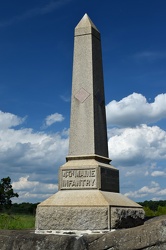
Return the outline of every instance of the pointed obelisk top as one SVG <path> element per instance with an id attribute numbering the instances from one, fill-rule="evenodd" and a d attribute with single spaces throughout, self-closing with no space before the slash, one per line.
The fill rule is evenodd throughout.
<path id="1" fill-rule="evenodd" d="M 99 38 L 100 38 L 100 33 L 99 31 L 89 17 L 86 13 L 85 14 L 75 28 L 75 36 L 78 36 L 88 34 L 93 34 Z"/>
<path id="2" fill-rule="evenodd" d="M 98 31 L 99 32 L 98 30 L 91 20 L 87 14 L 86 12 L 85 14 L 78 24 L 75 29 L 83 28 L 87 27 L 91 27 Z"/>

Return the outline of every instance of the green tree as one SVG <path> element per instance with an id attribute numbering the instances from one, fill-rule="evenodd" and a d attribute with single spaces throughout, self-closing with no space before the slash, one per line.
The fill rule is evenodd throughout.
<path id="1" fill-rule="evenodd" d="M 148 217 L 152 217 L 155 216 L 155 212 L 148 207 L 143 207 L 144 211 L 145 211 L 145 215 Z"/>
<path id="2" fill-rule="evenodd" d="M 158 206 L 158 208 L 156 214 L 157 216 L 164 215 L 166 214 L 166 206 Z"/>
<path id="3" fill-rule="evenodd" d="M 7 178 L 2 178 L 0 182 L 0 209 L 1 211 L 7 209 L 9 209 L 11 207 L 12 203 L 11 198 L 20 196 L 16 193 L 14 193 L 11 183 L 11 181 L 10 177 L 5 177 Z"/>

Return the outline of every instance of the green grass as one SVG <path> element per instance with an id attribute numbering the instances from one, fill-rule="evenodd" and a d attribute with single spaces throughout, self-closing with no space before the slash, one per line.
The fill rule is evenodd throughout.
<path id="1" fill-rule="evenodd" d="M 11 214 L 11 215 L 4 213 L 0 213 L 0 229 L 34 229 L 35 227 L 35 217 L 31 215 L 17 215 Z"/>

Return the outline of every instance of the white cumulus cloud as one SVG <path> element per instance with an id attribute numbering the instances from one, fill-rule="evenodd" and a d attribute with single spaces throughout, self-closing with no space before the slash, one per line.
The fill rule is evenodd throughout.
<path id="1" fill-rule="evenodd" d="M 137 93 L 134 93 L 124 98 L 118 102 L 114 100 L 107 104 L 106 108 L 107 120 L 108 125 L 115 125 L 123 127 L 129 127 L 138 125 L 143 124 L 148 124 L 156 122 L 164 118 L 166 118 L 166 94 L 162 94 L 158 95 L 152 103 L 148 103 L 147 99 L 142 95 Z"/>
<path id="2" fill-rule="evenodd" d="M 149 194 L 156 195 L 160 190 L 160 185 L 157 183 L 153 181 L 150 184 L 150 186 L 144 186 L 138 190 L 136 191 L 131 191 L 127 193 L 124 194 L 124 195 L 129 197 L 131 198 L 135 197 L 133 198 L 138 198 L 148 196 Z"/>
<path id="3" fill-rule="evenodd" d="M 110 137 L 108 141 L 109 151 L 110 158 L 114 161 L 119 165 L 123 165 L 133 166 L 136 164 L 145 162 L 149 160 L 153 161 L 154 160 L 166 159 L 166 131 L 162 130 L 158 126 L 154 126 L 150 127 L 146 125 L 142 125 L 134 128 L 116 129 L 117 133 L 115 135 L 115 129 L 112 137 Z M 111 132 L 108 133 L 111 134 Z"/>
<path id="4" fill-rule="evenodd" d="M 35 180 L 42 182 L 46 182 L 50 183 L 53 179 L 57 181 L 57 175 L 58 169 L 61 164 L 65 162 L 65 158 L 67 154 L 68 148 L 68 133 L 64 131 L 57 133 L 53 133 L 35 132 L 31 129 L 25 128 L 18 129 L 10 128 L 3 129 L 0 130 L 0 179 L 9 175 L 13 181 L 17 180 L 20 176 L 28 175 Z M 14 124 L 18 124 L 17 119 Z M 11 121 L 10 125 L 14 123 Z M 22 181 L 23 184 L 23 178 Z"/>
<path id="5" fill-rule="evenodd" d="M 19 194 L 19 202 L 24 202 L 29 199 L 34 199 L 34 202 L 38 202 L 43 200 L 44 199 L 48 198 L 48 197 L 58 191 L 58 185 L 56 184 L 43 183 L 39 181 L 31 181 L 29 180 L 29 176 L 24 176 L 26 177 L 20 177 L 18 181 L 12 183 L 12 186 L 15 191 Z M 18 199 L 15 199 L 16 203 Z"/>
<path id="6" fill-rule="evenodd" d="M 157 193 L 159 196 L 163 196 L 165 200 L 166 193 L 166 189 L 163 189 L 161 190 Z"/>
<path id="7" fill-rule="evenodd" d="M 58 122 L 62 122 L 64 119 L 63 115 L 58 113 L 53 113 L 55 114 L 52 114 L 46 117 L 45 119 L 44 126 L 46 127 L 50 126 L 55 123 Z"/>
<path id="8" fill-rule="evenodd" d="M 2 130 L 17 126 L 21 124 L 25 121 L 26 117 L 24 118 L 19 117 L 16 115 L 9 113 L 0 111 L 0 129 Z"/>
<path id="9" fill-rule="evenodd" d="M 161 176 L 166 177 L 166 172 L 162 171 L 153 171 L 151 174 L 151 176 L 156 177 L 163 177 Z"/>
<path id="10" fill-rule="evenodd" d="M 37 189 L 41 191 L 39 192 L 45 193 L 50 192 L 49 190 L 53 191 L 57 191 L 58 186 L 55 184 L 41 183 L 38 181 L 30 181 L 29 178 L 31 176 L 26 176 L 24 177 L 20 177 L 18 181 L 17 182 L 13 182 L 12 185 L 15 190 L 24 191 L 30 190 L 33 191 L 33 190 L 37 191 Z"/>

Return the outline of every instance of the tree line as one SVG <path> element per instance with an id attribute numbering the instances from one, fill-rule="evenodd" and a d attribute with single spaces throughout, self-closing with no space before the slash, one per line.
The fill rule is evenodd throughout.
<path id="1" fill-rule="evenodd" d="M 10 200 L 14 197 L 18 197 L 20 196 L 16 193 L 14 191 L 12 187 L 11 181 L 10 177 L 5 177 L 7 178 L 2 178 L 0 182 L 0 212 L 4 212 L 16 214 L 28 214 L 35 215 L 36 209 L 36 208 L 39 203 L 31 203 L 25 202 L 17 204 L 19 203 L 16 203 L 12 204 L 12 200 Z M 147 200 L 143 202 L 137 202 L 144 208 L 146 216 L 156 216 L 164 214 L 166 214 L 166 200 L 152 201 L 153 200 L 147 201 Z"/>
<path id="2" fill-rule="evenodd" d="M 143 206 L 145 213 L 146 217 L 151 217 L 163 215 L 166 215 L 166 200 L 152 201 L 153 200 L 147 201 L 147 200 L 143 202 L 139 202 L 140 205 Z"/>
<path id="3" fill-rule="evenodd" d="M 147 207 L 151 210 L 153 211 L 157 211 L 157 210 L 159 206 L 164 207 L 166 207 L 166 200 L 152 201 L 153 200 L 147 201 L 147 200 L 143 202 L 138 202 L 141 206 L 146 207 Z"/>

